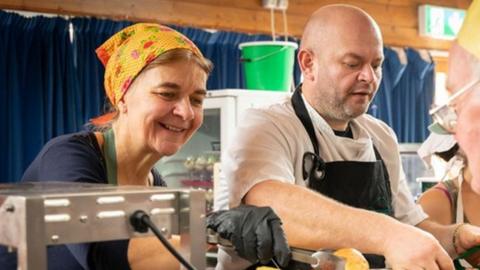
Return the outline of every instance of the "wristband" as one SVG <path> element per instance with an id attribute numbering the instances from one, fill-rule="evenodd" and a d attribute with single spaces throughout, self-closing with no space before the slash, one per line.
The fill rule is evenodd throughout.
<path id="1" fill-rule="evenodd" d="M 462 223 L 455 227 L 455 228 L 453 232 L 452 240 L 452 244 L 454 248 L 456 255 L 459 255 L 460 252 L 459 252 L 457 244 L 458 236 L 458 235 L 460 228 L 467 224 L 464 223 Z"/>

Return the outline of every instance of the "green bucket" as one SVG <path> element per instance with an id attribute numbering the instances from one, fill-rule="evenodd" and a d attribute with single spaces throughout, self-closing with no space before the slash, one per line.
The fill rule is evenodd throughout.
<path id="1" fill-rule="evenodd" d="M 239 44 L 241 52 L 241 61 L 244 65 L 246 89 L 278 91 L 288 91 L 292 85 L 295 51 L 299 45 L 293 42 L 263 41 L 258 42 L 247 42 Z"/>

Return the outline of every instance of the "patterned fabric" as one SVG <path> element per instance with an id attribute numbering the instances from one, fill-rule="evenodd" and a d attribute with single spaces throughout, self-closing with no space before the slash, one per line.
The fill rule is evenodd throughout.
<path id="1" fill-rule="evenodd" d="M 480 58 L 480 0 L 473 0 L 473 1 L 468 10 L 464 21 L 461 29 L 458 35 L 458 43 L 464 48 L 472 54 L 479 58 Z"/>
<path id="2" fill-rule="evenodd" d="M 111 37 L 96 50 L 97 56 L 105 67 L 105 74 L 104 85 L 106 93 L 110 101 L 114 106 L 121 100 L 131 84 L 140 71 L 158 56 L 170 50 L 180 48 L 188 49 L 201 58 L 204 57 L 194 43 L 182 34 L 168 27 L 156 24 L 148 23 L 140 23 L 125 28 Z"/>

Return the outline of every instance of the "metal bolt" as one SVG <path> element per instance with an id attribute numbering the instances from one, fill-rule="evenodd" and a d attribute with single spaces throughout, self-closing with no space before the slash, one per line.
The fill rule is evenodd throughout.
<path id="1" fill-rule="evenodd" d="M 86 215 L 81 215 L 79 218 L 80 222 L 82 223 L 86 223 L 88 220 L 88 216 Z"/>
<path id="2" fill-rule="evenodd" d="M 52 242 L 56 243 L 57 241 L 58 243 L 59 237 L 58 235 L 57 235 L 52 235 L 51 238 Z"/>

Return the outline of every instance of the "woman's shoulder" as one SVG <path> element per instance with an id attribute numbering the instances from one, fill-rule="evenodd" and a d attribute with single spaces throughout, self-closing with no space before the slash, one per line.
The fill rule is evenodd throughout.
<path id="1" fill-rule="evenodd" d="M 93 132 L 80 131 L 82 132 L 66 134 L 53 138 L 48 142 L 45 145 L 40 152 L 39 155 L 44 155 L 51 151 L 55 152 L 59 151 L 64 152 L 83 152 L 88 154 L 97 155 L 101 155 L 101 150 Z"/>
<path id="2" fill-rule="evenodd" d="M 441 224 L 451 224 L 452 220 L 453 206 L 453 200 L 451 192 L 445 185 L 444 182 L 440 182 L 434 186 L 423 193 L 418 200 L 418 202 L 431 219 Z"/>
<path id="3" fill-rule="evenodd" d="M 89 132 L 79 132 L 77 133 L 67 134 L 56 137 L 49 141 L 42 149 L 37 156 L 24 173 L 22 180 L 27 181 L 80 181 L 83 179 L 87 182 L 98 182 L 98 179 L 104 179 L 104 165 L 103 156 L 93 133 Z"/>
<path id="4" fill-rule="evenodd" d="M 81 131 L 79 132 L 60 135 L 49 140 L 45 145 L 45 147 L 49 147 L 66 144 L 75 143 L 80 143 L 85 144 L 91 141 L 91 137 L 94 133 L 93 132 L 85 131 Z"/>

